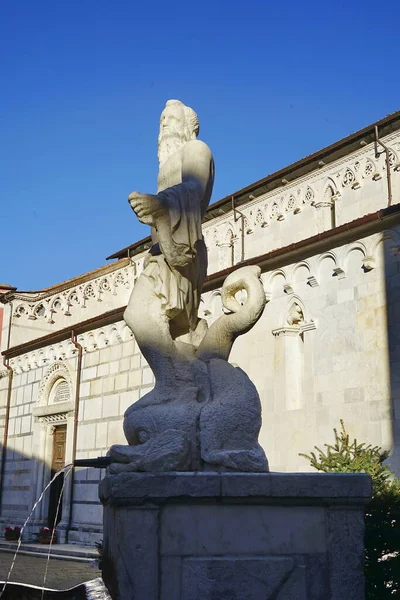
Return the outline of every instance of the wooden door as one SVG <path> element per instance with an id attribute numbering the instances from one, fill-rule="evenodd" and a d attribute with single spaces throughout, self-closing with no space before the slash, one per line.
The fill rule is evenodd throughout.
<path id="1" fill-rule="evenodd" d="M 52 464 L 51 469 L 54 473 L 62 469 L 65 465 L 65 459 L 66 437 L 67 428 L 66 425 L 56 426 L 53 438 L 53 449 Z"/>
<path id="2" fill-rule="evenodd" d="M 65 466 L 65 458 L 67 425 L 61 425 L 56 427 L 53 436 L 53 449 L 51 469 L 51 478 Z M 48 517 L 48 526 L 51 528 L 55 527 L 61 519 L 62 515 L 62 499 L 60 500 L 64 479 L 64 474 L 60 474 L 52 484 L 50 487 L 49 506 Z M 60 504 L 57 515 L 57 509 L 59 502 Z"/>

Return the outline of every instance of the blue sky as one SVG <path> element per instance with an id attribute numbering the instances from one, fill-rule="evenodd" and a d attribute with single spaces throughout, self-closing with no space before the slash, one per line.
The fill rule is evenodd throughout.
<path id="1" fill-rule="evenodd" d="M 398 75 L 400 2 L 389 0 L 381 4 L 368 0 L 315 2 L 275 2 L 256 0 L 150 1 L 143 3 L 132 0 L 3 0 L 0 4 L 0 113 L 1 241 L 0 281 L 26 289 L 39 289 L 101 266 L 109 254 L 147 235 L 147 228 L 137 223 L 125 199 L 131 191 L 154 192 L 156 187 L 158 118 L 166 99 L 177 98 L 196 109 L 200 118 L 200 137 L 210 145 L 216 161 L 216 178 L 212 202 L 399 109 L 400 79 Z"/>

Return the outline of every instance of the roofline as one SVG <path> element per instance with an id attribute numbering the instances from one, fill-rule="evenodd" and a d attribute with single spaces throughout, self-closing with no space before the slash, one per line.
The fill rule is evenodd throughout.
<path id="1" fill-rule="evenodd" d="M 356 150 L 362 145 L 366 145 L 373 142 L 375 138 L 375 127 L 379 127 L 381 136 L 385 136 L 400 128 L 400 110 L 388 115 L 382 119 L 359 130 L 342 139 L 279 170 L 225 197 L 208 207 L 203 222 L 205 222 L 231 211 L 233 197 L 237 206 L 241 205 L 279 187 L 284 186 L 296 179 L 337 160 L 346 155 Z M 133 255 L 148 248 L 151 244 L 151 238 L 148 236 L 120 250 L 105 259 L 109 260 Z M 254 196 L 249 199 L 249 195 Z"/>
<path id="2" fill-rule="evenodd" d="M 226 276 L 241 266 L 258 265 L 265 271 L 273 269 L 276 264 L 283 266 L 300 257 L 305 258 L 332 247 L 332 240 L 337 240 L 341 245 L 357 237 L 369 235 L 383 229 L 383 223 L 385 228 L 400 223 L 400 203 L 369 214 L 345 224 L 292 244 L 252 258 L 228 268 L 214 273 L 206 277 L 202 292 L 207 292 L 222 284 Z M 73 333 L 80 334 L 105 325 L 122 320 L 126 305 L 98 316 L 22 344 L 3 351 L 2 355 L 9 359 L 53 343 L 58 343 L 70 337 Z"/>
<path id="3" fill-rule="evenodd" d="M 151 246 L 151 236 L 147 236 L 128 246 L 105 258 L 105 260 L 118 259 L 125 257 L 132 257 L 132 250 L 135 250 L 134 254 L 138 254 L 142 251 L 148 250 Z"/>

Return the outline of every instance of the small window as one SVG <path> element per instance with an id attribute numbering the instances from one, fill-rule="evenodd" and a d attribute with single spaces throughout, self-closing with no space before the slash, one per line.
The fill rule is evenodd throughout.
<path id="1" fill-rule="evenodd" d="M 51 391 L 50 398 L 50 403 L 66 402 L 70 400 L 70 392 L 68 382 L 64 379 L 61 378 L 56 381 Z"/>

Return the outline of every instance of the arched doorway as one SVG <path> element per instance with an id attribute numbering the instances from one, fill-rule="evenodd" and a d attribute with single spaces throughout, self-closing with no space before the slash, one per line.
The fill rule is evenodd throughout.
<path id="1" fill-rule="evenodd" d="M 60 361 L 49 366 L 45 372 L 38 391 L 37 402 L 33 409 L 34 425 L 34 431 L 32 451 L 35 457 L 35 461 L 32 472 L 31 496 L 30 501 L 31 506 L 56 473 L 72 461 L 72 438 L 74 414 L 74 404 L 73 400 L 74 390 L 70 370 L 66 364 Z M 64 480 L 64 475 L 60 474 L 45 495 L 42 503 L 36 508 L 32 522 L 32 532 L 44 526 L 51 528 L 57 525 L 57 536 L 60 543 L 65 543 L 70 514 L 70 498 L 72 479 L 68 478 L 65 482 L 64 490 L 61 496 Z M 57 507 L 59 507 L 59 512 L 56 518 Z"/>

